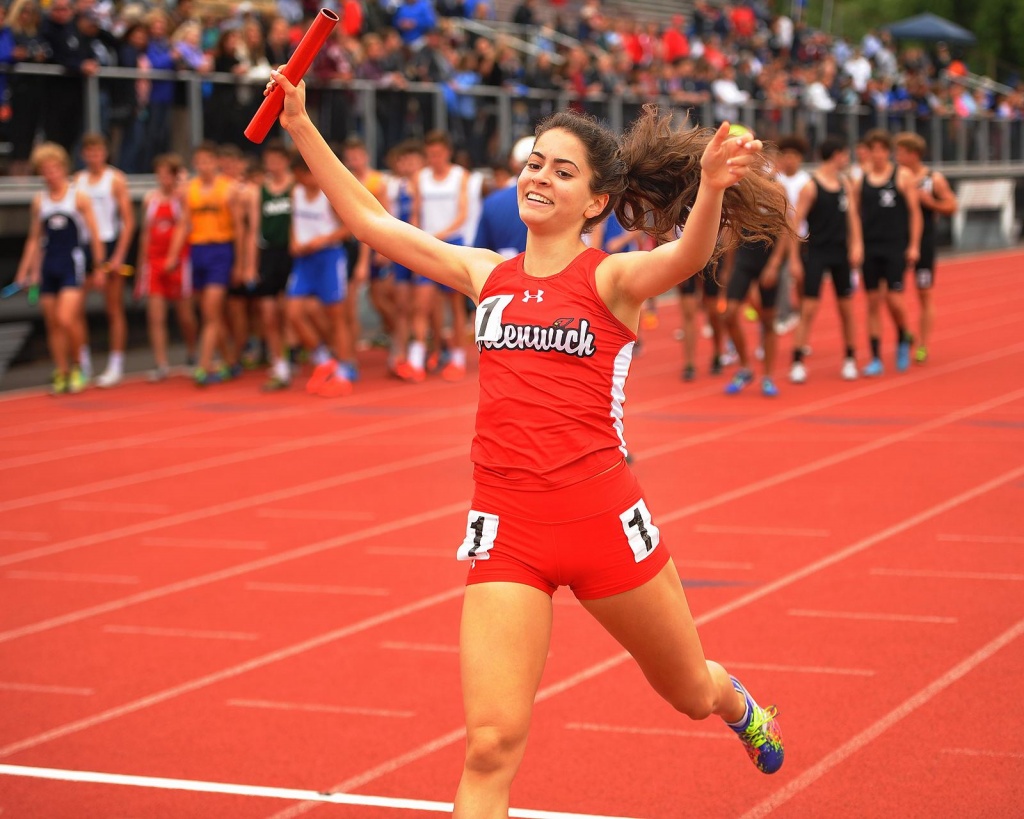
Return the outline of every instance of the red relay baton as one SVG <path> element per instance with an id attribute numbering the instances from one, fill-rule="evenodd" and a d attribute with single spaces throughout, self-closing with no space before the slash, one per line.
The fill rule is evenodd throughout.
<path id="1" fill-rule="evenodd" d="M 281 72 L 292 84 L 298 84 L 308 70 L 316 55 L 328 38 L 339 21 L 339 17 L 333 12 L 326 9 L 321 9 L 297 46 L 295 51 Z M 261 144 L 282 112 L 284 104 L 284 92 L 279 86 L 275 86 L 272 92 L 265 97 L 261 105 L 245 130 L 244 134 L 252 143 Z"/>

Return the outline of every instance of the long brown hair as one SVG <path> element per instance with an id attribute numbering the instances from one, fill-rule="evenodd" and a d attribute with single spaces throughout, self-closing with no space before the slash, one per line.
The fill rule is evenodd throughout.
<path id="1" fill-rule="evenodd" d="M 607 193 L 610 201 L 602 213 L 586 221 L 583 230 L 587 233 L 613 210 L 626 230 L 641 230 L 656 237 L 672 234 L 677 226 L 684 226 L 697 194 L 701 171 L 701 157 L 716 131 L 705 128 L 673 129 L 671 114 L 661 114 L 656 105 L 648 104 L 621 140 L 591 116 L 567 111 L 554 114 L 537 126 L 536 136 L 554 128 L 561 128 L 575 135 L 584 145 L 592 172 L 591 189 L 596 193 Z M 764 241 L 770 244 L 791 235 L 785 192 L 773 179 L 767 160 L 760 153 L 747 175 L 724 191 L 720 234 L 714 257 L 742 242 Z"/>

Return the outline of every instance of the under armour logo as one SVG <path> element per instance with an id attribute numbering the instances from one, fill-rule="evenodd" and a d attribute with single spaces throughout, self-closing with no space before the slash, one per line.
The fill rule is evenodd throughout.
<path id="1" fill-rule="evenodd" d="M 896 201 L 896 191 L 889 189 L 884 189 L 880 191 L 880 199 L 879 201 L 880 207 L 887 208 L 895 207 Z"/>
<path id="2" fill-rule="evenodd" d="M 536 294 L 534 294 L 527 290 L 528 291 L 524 291 L 522 302 L 528 302 L 531 300 L 536 300 L 538 303 L 543 301 L 544 290 L 538 290 Z"/>

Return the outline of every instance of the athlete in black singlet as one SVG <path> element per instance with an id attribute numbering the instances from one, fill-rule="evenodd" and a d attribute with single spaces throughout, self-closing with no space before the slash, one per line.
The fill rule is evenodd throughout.
<path id="1" fill-rule="evenodd" d="M 919 363 L 924 363 L 928 357 L 928 346 L 934 319 L 934 307 L 932 297 L 935 277 L 936 233 L 936 214 L 949 217 L 958 209 L 958 199 L 944 175 L 925 166 L 922 161 L 927 149 L 926 140 L 914 133 L 906 132 L 897 135 L 895 154 L 897 163 L 909 172 L 919 192 L 923 222 L 920 256 L 915 269 L 914 278 L 920 306 L 918 345 L 913 358 Z"/>
<path id="2" fill-rule="evenodd" d="M 853 205 L 852 183 L 842 175 L 849 165 L 849 151 L 842 139 L 828 136 L 818 148 L 822 163 L 798 194 L 795 217 L 797 224 L 807 220 L 808 236 L 803 260 L 798 246 L 792 249 L 790 265 L 795 278 L 802 282 L 803 297 L 801 301 L 800 322 L 795 334 L 790 380 L 794 383 L 805 383 L 807 372 L 802 358 L 819 305 L 822 281 L 826 271 L 831 275 L 844 337 L 845 353 L 841 376 L 847 380 L 855 380 L 858 374 L 854 349 L 855 328 L 853 318 L 851 268 L 859 268 L 863 259 L 863 246 L 859 213 Z"/>
<path id="3" fill-rule="evenodd" d="M 864 138 L 870 149 L 870 165 L 855 187 L 863 229 L 864 248 L 863 279 L 868 298 L 868 329 L 872 359 L 862 372 L 867 376 L 878 376 L 884 372 L 880 352 L 882 292 L 879 287 L 884 280 L 886 285 L 885 300 L 898 333 L 896 367 L 898 371 L 906 371 L 910 361 L 910 349 L 913 339 L 906 327 L 903 293 L 904 274 L 913 271 L 919 259 L 922 222 L 917 188 L 909 172 L 891 161 L 891 138 L 886 131 L 877 130 L 868 133 Z"/>

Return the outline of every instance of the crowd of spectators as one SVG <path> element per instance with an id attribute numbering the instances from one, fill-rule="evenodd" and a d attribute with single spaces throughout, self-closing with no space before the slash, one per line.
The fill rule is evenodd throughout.
<path id="1" fill-rule="evenodd" d="M 472 88 L 569 92 L 575 103 L 599 113 L 606 94 L 665 99 L 706 119 L 737 118 L 740 105 L 758 104 L 757 129 L 766 137 L 793 127 L 787 111 L 832 113 L 846 106 L 864 106 L 866 128 L 877 124 L 879 113 L 900 128 L 907 117 L 1021 121 L 1024 116 L 1024 85 L 980 90 L 955 81 L 968 67 L 948 46 L 899 48 L 885 33 L 872 33 L 853 43 L 810 28 L 758 0 L 718 3 L 699 0 L 691 10 L 660 23 L 637 19 L 626 2 L 525 0 L 511 7 L 515 28 L 488 37 L 464 20 L 495 21 L 494 0 L 334 0 L 342 22 L 311 68 L 315 80 L 366 80 L 375 84 L 379 151 L 436 126 L 430 95 L 417 93 L 411 83 L 428 82 L 442 85 L 451 133 L 476 165 L 498 159 L 497 110 L 486 95 L 469 93 Z M 9 171 L 22 173 L 33 143 L 44 137 L 62 144 L 72 155 L 84 125 L 83 77 L 100 74 L 102 129 L 112 136 L 117 164 L 128 172 L 149 171 L 153 156 L 173 148 L 188 154 L 188 128 L 181 123 L 188 102 L 185 83 L 164 79 L 104 79 L 103 68 L 120 67 L 234 75 L 236 82 L 203 82 L 204 138 L 249 148 L 241 133 L 258 104 L 270 67 L 284 62 L 321 3 L 295 0 L 221 6 L 185 0 L 166 6 L 128 0 L 14 0 L 0 15 L 0 69 L 19 63 L 50 64 L 66 70 L 45 75 L 0 74 L 0 133 L 9 146 Z M 362 112 L 355 93 L 341 85 L 312 92 L 310 105 L 334 139 L 360 129 Z M 556 104 L 517 93 L 513 138 L 531 130 L 533 121 Z"/>

